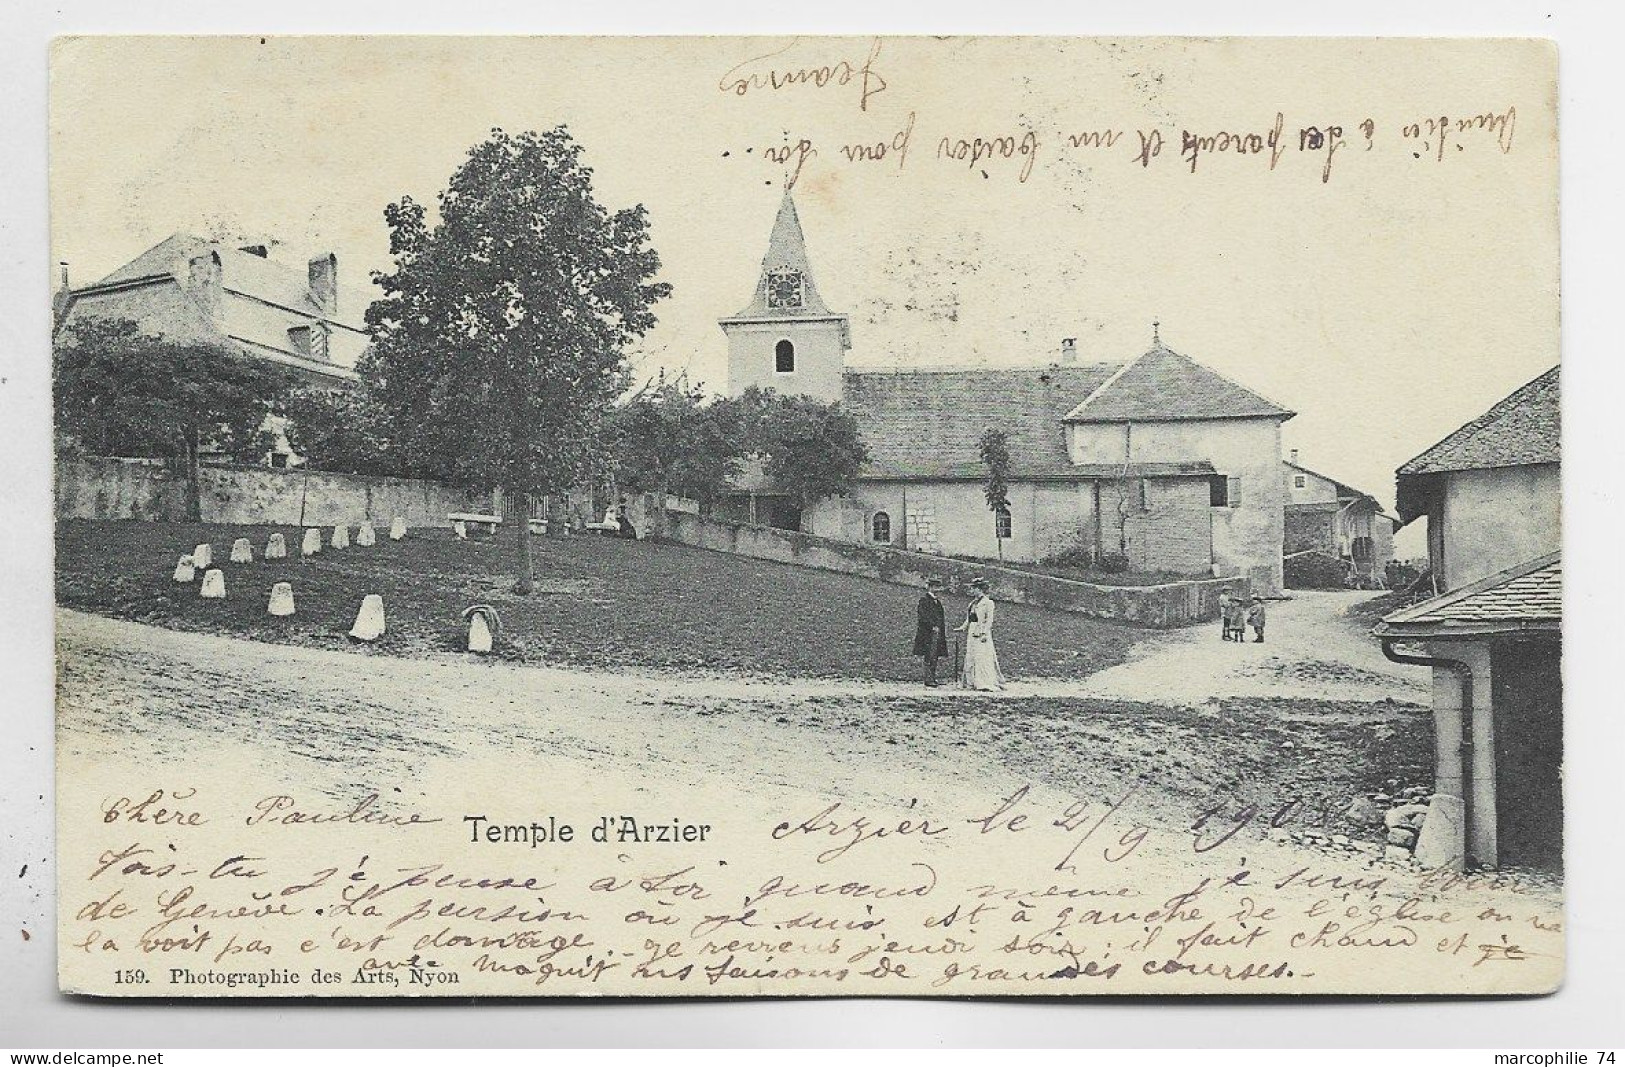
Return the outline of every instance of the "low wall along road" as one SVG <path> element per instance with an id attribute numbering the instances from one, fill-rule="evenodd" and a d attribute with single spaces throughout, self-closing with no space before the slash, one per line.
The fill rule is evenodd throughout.
<path id="1" fill-rule="evenodd" d="M 849 543 L 763 526 L 720 522 L 690 514 L 667 512 L 665 538 L 678 543 L 796 565 L 870 577 L 901 584 L 923 586 L 927 578 L 939 578 L 954 592 L 963 592 L 973 577 L 987 578 L 993 599 L 1037 605 L 1145 627 L 1174 628 L 1218 618 L 1220 594 L 1246 595 L 1251 585 L 1246 577 L 1199 579 L 1152 586 L 1106 586 L 903 550 Z"/>
<path id="2" fill-rule="evenodd" d="M 469 493 L 436 482 L 261 467 L 204 467 L 200 472 L 202 522 L 241 525 L 321 525 L 352 524 L 364 518 L 386 525 L 398 514 L 412 527 L 446 526 L 448 514 L 472 509 Z M 91 457 L 61 457 L 55 469 L 57 519 L 143 520 L 182 521 L 185 516 L 185 475 L 157 461 Z"/>

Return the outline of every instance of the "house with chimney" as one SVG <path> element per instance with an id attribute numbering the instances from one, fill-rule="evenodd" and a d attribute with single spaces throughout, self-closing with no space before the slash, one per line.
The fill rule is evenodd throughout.
<path id="1" fill-rule="evenodd" d="M 1427 866 L 1485 867 L 1525 863 L 1558 870 L 1562 859 L 1562 589 L 1560 439 L 1560 368 L 1553 367 L 1397 469 L 1398 508 L 1403 522 L 1427 521 L 1430 569 L 1438 595 L 1385 616 L 1374 631 L 1386 655 L 1394 661 L 1428 666 L 1432 670 L 1435 747 L 1434 795 L 1415 856 Z"/>
<path id="2" fill-rule="evenodd" d="M 54 304 L 56 330 L 88 317 L 133 320 L 144 332 L 176 341 L 211 343 L 288 368 L 310 384 L 340 388 L 357 381 L 356 365 L 369 342 L 364 323 L 365 298 L 346 294 L 339 282 L 337 258 L 331 252 L 315 256 L 302 265 L 283 261 L 270 244 L 236 244 L 176 233 L 95 283 L 74 288 L 64 264 Z M 274 465 L 285 465 L 290 457 L 285 441 L 267 459 Z"/>
<path id="3" fill-rule="evenodd" d="M 1398 524 L 1374 496 L 1299 463 L 1299 450 L 1293 449 L 1282 465 L 1285 498 L 1284 551 L 1287 558 L 1313 554 L 1344 564 L 1352 584 L 1362 588 L 1384 588 L 1384 574 L 1394 555 L 1394 532 Z"/>
<path id="4" fill-rule="evenodd" d="M 1281 426 L 1293 412 L 1167 346 L 1154 325 L 1149 349 L 1126 359 L 1089 358 L 1068 338 L 1055 351 L 995 366 L 887 366 L 847 364 L 853 342 L 848 316 L 830 309 L 814 279 L 795 203 L 787 190 L 778 210 L 754 294 L 743 310 L 719 321 L 729 345 L 729 393 L 736 396 L 752 385 L 839 402 L 854 416 L 871 457 L 847 495 L 817 502 L 805 513 L 754 471 L 716 509 L 720 518 L 780 526 L 840 540 L 950 555 L 1032 562 L 1065 553 L 1091 558 L 1117 557 L 1135 570 L 1194 576 L 1247 576 L 1262 594 L 1282 589 L 1284 489 L 1280 474 Z M 989 429 L 1005 431 L 1012 462 L 1008 507 L 994 513 L 984 499 L 979 439 Z"/>

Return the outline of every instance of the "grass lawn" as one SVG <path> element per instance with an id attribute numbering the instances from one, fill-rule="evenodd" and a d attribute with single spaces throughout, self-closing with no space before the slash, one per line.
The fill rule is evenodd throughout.
<path id="1" fill-rule="evenodd" d="M 505 658 L 560 665 L 699 669 L 800 676 L 913 680 L 919 665 L 910 655 L 918 590 L 868 579 L 738 557 L 682 546 L 591 537 L 534 540 L 538 592 L 526 598 L 512 594 L 514 549 L 510 533 L 495 541 L 457 541 L 449 530 L 413 530 L 403 542 L 390 542 L 381 526 L 376 547 L 325 551 L 310 560 L 297 559 L 301 530 L 291 527 L 64 520 L 56 528 L 56 594 L 63 607 L 175 628 L 329 648 L 351 648 L 347 634 L 364 595 L 383 595 L 390 632 L 366 649 L 399 656 L 462 650 L 466 631 L 460 613 L 472 603 L 490 603 L 502 614 Z M 1148 631 L 1026 605 L 1000 604 L 997 638 L 1004 669 L 1014 677 L 1080 677 L 1123 661 Z M 197 587 L 171 581 L 177 558 L 207 540 L 228 583 L 226 600 L 202 600 Z M 282 620 L 265 614 L 269 590 L 278 581 L 292 582 L 298 613 Z M 294 558 L 266 563 L 261 557 L 269 533 L 282 531 Z M 248 536 L 257 560 L 248 566 L 226 563 L 232 539 Z M 965 602 L 948 597 L 950 627 Z"/>

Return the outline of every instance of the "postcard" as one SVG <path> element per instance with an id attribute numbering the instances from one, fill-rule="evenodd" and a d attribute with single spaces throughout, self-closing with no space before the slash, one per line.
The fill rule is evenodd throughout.
<path id="1" fill-rule="evenodd" d="M 599 997 L 1543 994 L 1564 980 L 1557 58 L 1550 42 L 1510 39 L 63 37 L 51 57 L 52 360 L 55 442 L 59 978 L 63 992 L 110 997 Z"/>

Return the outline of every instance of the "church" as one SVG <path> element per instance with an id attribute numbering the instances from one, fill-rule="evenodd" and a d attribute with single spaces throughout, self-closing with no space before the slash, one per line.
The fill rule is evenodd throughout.
<path id="1" fill-rule="evenodd" d="M 742 311 L 718 321 L 728 343 L 728 394 L 736 397 L 751 386 L 839 402 L 855 418 L 871 457 L 846 495 L 817 502 L 804 513 L 754 470 L 716 509 L 717 518 L 779 526 L 837 540 L 957 556 L 1033 563 L 1064 553 L 1148 572 L 1186 576 L 1248 576 L 1256 593 L 1273 594 L 1282 589 L 1284 490 L 1280 474 L 1281 427 L 1294 413 L 1166 346 L 1155 333 L 1148 351 L 1120 362 L 1083 362 L 1072 338 L 1029 366 L 848 366 L 852 339 L 849 316 L 830 309 L 816 285 L 796 207 L 788 189 L 778 210 L 754 294 Z M 978 442 L 989 428 L 1006 432 L 1012 463 L 1007 508 L 995 513 L 986 504 Z"/>

